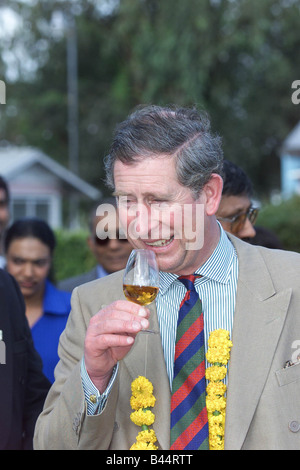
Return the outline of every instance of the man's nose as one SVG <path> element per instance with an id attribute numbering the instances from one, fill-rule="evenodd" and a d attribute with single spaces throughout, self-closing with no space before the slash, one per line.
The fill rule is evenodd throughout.
<path id="1" fill-rule="evenodd" d="M 151 234 L 158 228 L 159 224 L 159 220 L 155 216 L 155 212 L 151 210 L 151 206 L 144 204 L 137 204 L 134 210 L 136 212 L 132 215 L 134 216 L 133 225 L 133 229 L 134 233 L 128 233 L 131 238 L 136 238 L 146 239 L 151 238 Z M 131 236 L 134 235 L 134 237 Z"/>
<path id="2" fill-rule="evenodd" d="M 28 277 L 31 277 L 33 275 L 34 269 L 32 263 L 28 262 L 24 264 L 23 269 L 23 274 Z"/>
<path id="3" fill-rule="evenodd" d="M 108 248 L 111 250 L 115 250 L 119 249 L 120 245 L 120 241 L 116 237 L 112 237 L 110 238 L 109 239 Z"/>

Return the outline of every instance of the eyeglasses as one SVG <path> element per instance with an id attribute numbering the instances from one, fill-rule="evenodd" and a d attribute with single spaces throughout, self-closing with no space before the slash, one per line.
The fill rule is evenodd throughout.
<path id="1" fill-rule="evenodd" d="M 218 217 L 218 220 L 230 223 L 231 225 L 231 229 L 232 233 L 238 233 L 244 226 L 247 218 L 248 218 L 251 224 L 254 225 L 256 221 L 259 211 L 259 210 L 260 209 L 251 207 L 245 212 L 243 212 L 236 215 L 231 218 L 222 217 Z"/>
<path id="2" fill-rule="evenodd" d="M 108 233 L 106 237 L 107 238 L 100 238 L 96 235 L 95 234 L 94 240 L 95 244 L 99 245 L 97 246 L 103 246 L 101 247 L 108 245 L 111 240 L 113 239 L 118 241 L 121 243 L 128 243 L 128 242 L 127 238 L 120 238 L 120 233 L 118 232 L 112 237 L 110 237 Z"/>

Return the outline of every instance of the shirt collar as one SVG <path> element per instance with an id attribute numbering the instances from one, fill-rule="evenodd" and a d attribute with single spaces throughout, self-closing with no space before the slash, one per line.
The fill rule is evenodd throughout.
<path id="1" fill-rule="evenodd" d="M 108 275 L 108 273 L 102 266 L 98 264 L 96 268 L 97 268 L 97 274 L 98 278 L 100 278 L 104 277 Z"/>
<path id="2" fill-rule="evenodd" d="M 233 245 L 219 223 L 220 233 L 220 239 L 215 249 L 212 254 L 204 264 L 195 271 L 195 274 L 199 274 L 203 278 L 210 279 L 220 283 L 228 283 L 229 281 L 233 259 L 236 254 Z M 160 293 L 163 295 L 174 281 L 178 278 L 178 275 L 166 272 L 160 272 Z M 201 282 L 200 279 L 195 281 L 195 283 Z"/>

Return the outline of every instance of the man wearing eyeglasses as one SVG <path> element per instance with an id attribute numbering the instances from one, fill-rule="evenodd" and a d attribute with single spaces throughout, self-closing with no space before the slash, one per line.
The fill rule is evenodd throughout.
<path id="1" fill-rule="evenodd" d="M 216 216 L 224 229 L 224 230 L 244 240 L 255 237 L 256 232 L 254 226 L 258 213 L 258 209 L 252 206 L 251 200 L 253 193 L 252 183 L 244 171 L 239 167 L 233 163 L 227 160 L 224 160 L 223 168 L 224 176 L 224 182 L 221 201 Z"/>
<path id="2" fill-rule="evenodd" d="M 94 280 L 99 279 L 124 268 L 132 248 L 127 239 L 119 233 L 119 225 L 115 197 L 103 199 L 100 205 L 92 211 L 90 226 L 90 234 L 87 240 L 87 243 L 97 263 L 93 269 L 85 273 L 61 281 L 57 286 L 61 289 L 71 292 L 74 288 L 78 286 Z M 103 211 L 106 207 L 109 211 Z"/>

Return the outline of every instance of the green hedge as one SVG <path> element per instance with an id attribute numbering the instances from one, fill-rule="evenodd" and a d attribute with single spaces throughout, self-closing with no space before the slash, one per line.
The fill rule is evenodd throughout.
<path id="1" fill-rule="evenodd" d="M 257 221 L 257 225 L 263 226 L 273 231 L 282 243 L 284 249 L 300 252 L 300 196 L 294 196 L 293 198 L 283 201 L 279 204 L 274 205 L 270 204 L 263 205 Z"/>
<path id="2" fill-rule="evenodd" d="M 95 260 L 88 247 L 86 241 L 88 236 L 87 232 L 56 231 L 57 244 L 54 255 L 54 279 L 57 281 L 83 273 L 89 271 L 95 264 Z"/>

